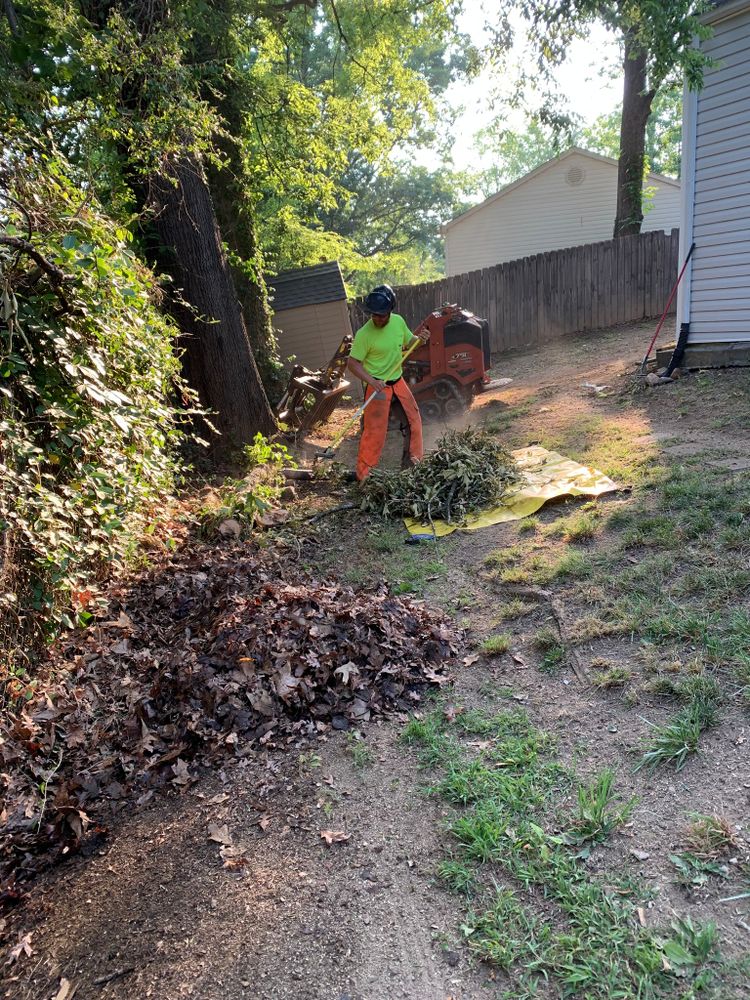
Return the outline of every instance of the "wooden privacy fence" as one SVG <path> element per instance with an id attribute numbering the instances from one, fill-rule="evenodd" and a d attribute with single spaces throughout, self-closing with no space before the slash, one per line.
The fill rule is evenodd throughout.
<path id="1" fill-rule="evenodd" d="M 455 303 L 488 320 L 491 351 L 498 352 L 515 347 L 540 344 L 563 334 L 585 331 L 655 317 L 662 312 L 677 278 L 679 230 L 651 232 L 540 254 L 432 282 L 396 288 L 398 310 L 412 329 L 428 314 L 446 302 Z M 351 304 L 352 325 L 356 330 L 365 318 L 358 300 Z"/>

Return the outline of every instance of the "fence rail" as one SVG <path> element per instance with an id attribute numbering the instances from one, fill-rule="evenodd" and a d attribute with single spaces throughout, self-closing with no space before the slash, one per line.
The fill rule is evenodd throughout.
<path id="1" fill-rule="evenodd" d="M 491 352 L 542 343 L 567 333 L 581 332 L 661 315 L 677 277 L 679 230 L 651 232 L 540 254 L 432 282 L 396 288 L 398 310 L 412 329 L 429 313 L 446 302 L 456 303 L 488 321 Z M 365 320 L 360 299 L 350 305 L 354 330 Z"/>

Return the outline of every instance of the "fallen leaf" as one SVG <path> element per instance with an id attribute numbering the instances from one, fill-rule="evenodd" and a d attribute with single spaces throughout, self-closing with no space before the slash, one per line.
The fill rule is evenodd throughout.
<path id="1" fill-rule="evenodd" d="M 237 870 L 246 867 L 250 864 L 249 860 L 244 856 L 237 857 L 230 857 L 225 859 L 222 868 L 229 870 Z"/>
<path id="2" fill-rule="evenodd" d="M 462 706 L 457 706 L 453 703 L 449 703 L 445 707 L 443 711 L 444 718 L 449 722 L 455 721 L 456 717 L 464 713 L 466 709 Z"/>
<path id="3" fill-rule="evenodd" d="M 645 909 L 642 907 L 637 907 L 637 913 L 640 924 L 644 927 L 646 926 L 646 918 Z"/>
<path id="4" fill-rule="evenodd" d="M 180 785 L 186 785 L 191 779 L 188 767 L 187 762 L 179 758 L 172 766 L 172 770 L 175 776 L 171 779 L 173 784 Z"/>
<path id="5" fill-rule="evenodd" d="M 360 675 L 359 669 L 353 661 L 348 661 L 345 663 L 340 665 L 334 670 L 334 674 L 341 677 L 344 684 L 348 684 L 352 676 L 356 677 Z"/>
<path id="6" fill-rule="evenodd" d="M 268 828 L 271 823 L 271 816 L 265 815 L 260 817 L 257 821 L 257 825 L 264 831 Z"/>
<path id="7" fill-rule="evenodd" d="M 524 668 L 528 668 L 526 663 L 521 656 L 509 650 L 511 658 L 519 667 Z"/>
<path id="8" fill-rule="evenodd" d="M 341 843 L 349 840 L 350 836 L 342 831 L 326 830 L 320 830 L 320 837 L 325 841 L 328 846 L 330 846 L 334 843 Z"/>
<path id="9" fill-rule="evenodd" d="M 28 933 L 20 936 L 18 942 L 10 949 L 9 956 L 5 964 L 8 965 L 12 964 L 20 959 L 21 955 L 25 955 L 27 957 L 31 957 L 34 952 L 31 946 L 32 931 Z"/>
<path id="10" fill-rule="evenodd" d="M 462 662 L 465 666 L 469 666 L 477 662 L 480 658 L 480 653 L 472 653 L 463 658 Z"/>
<path id="11" fill-rule="evenodd" d="M 208 826 L 208 839 L 217 843 L 227 846 L 231 846 L 233 842 L 231 835 L 229 833 L 227 824 L 219 825 L 211 822 Z"/>

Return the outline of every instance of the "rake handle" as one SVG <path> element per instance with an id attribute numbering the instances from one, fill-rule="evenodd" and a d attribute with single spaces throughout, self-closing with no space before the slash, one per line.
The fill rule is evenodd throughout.
<path id="1" fill-rule="evenodd" d="M 351 428 L 360 418 L 369 404 L 379 396 L 378 392 L 374 391 L 364 402 L 345 425 L 326 450 L 326 453 L 330 453 L 335 452 L 346 435 Z M 419 337 L 403 354 L 400 362 L 401 366 L 414 350 L 423 343 Z"/>

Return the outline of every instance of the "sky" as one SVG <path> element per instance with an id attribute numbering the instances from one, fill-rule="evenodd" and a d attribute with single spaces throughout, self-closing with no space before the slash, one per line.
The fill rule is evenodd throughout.
<path id="1" fill-rule="evenodd" d="M 567 98 L 569 109 L 589 123 L 602 114 L 612 111 L 621 99 L 621 79 L 600 78 L 600 70 L 617 65 L 618 50 L 612 36 L 601 27 L 595 26 L 587 40 L 575 43 L 565 64 L 558 69 L 556 76 L 560 92 Z M 478 129 L 487 124 L 497 114 L 489 107 L 494 92 L 508 93 L 513 84 L 512 65 L 523 59 L 523 45 L 517 42 L 510 56 L 509 68 L 503 79 L 498 77 L 497 72 L 487 67 L 472 81 L 453 84 L 448 91 L 447 97 L 453 107 L 463 106 L 464 110 L 456 125 L 456 134 L 470 139 Z M 483 26 L 492 18 L 493 0 L 464 0 L 464 11 L 459 20 L 459 28 L 470 36 L 480 49 L 486 44 L 488 36 Z M 460 169 L 481 166 L 481 161 L 470 141 L 454 145 L 454 167 Z M 524 130 L 524 116 L 517 113 L 506 121 L 510 128 Z"/>

